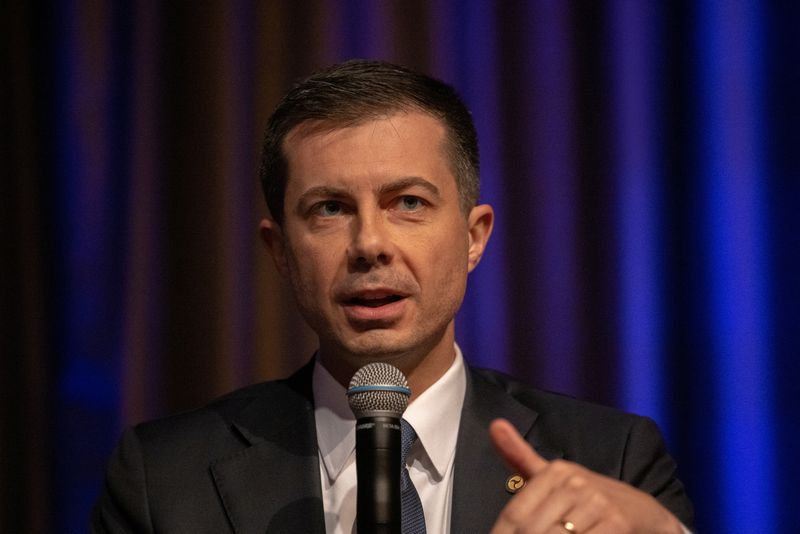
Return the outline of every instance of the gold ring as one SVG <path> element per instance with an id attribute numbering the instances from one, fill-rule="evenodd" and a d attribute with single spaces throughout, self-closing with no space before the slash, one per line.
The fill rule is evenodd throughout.
<path id="1" fill-rule="evenodd" d="M 568 520 L 564 520 L 566 521 L 562 521 L 561 526 L 568 532 L 573 533 L 573 534 L 577 532 L 577 530 L 573 522 L 572 522 Z"/>

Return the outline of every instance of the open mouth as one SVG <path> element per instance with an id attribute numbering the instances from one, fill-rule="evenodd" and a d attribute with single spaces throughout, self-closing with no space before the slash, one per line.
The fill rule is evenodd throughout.
<path id="1" fill-rule="evenodd" d="M 377 327 L 384 328 L 400 320 L 407 312 L 405 304 L 410 295 L 395 288 L 387 287 L 385 288 L 361 288 L 342 296 L 340 302 L 343 308 L 343 312 L 350 322 L 360 328 L 366 326 L 370 328 Z"/>
<path id="2" fill-rule="evenodd" d="M 397 295 L 388 295 L 384 296 L 355 297 L 348 300 L 348 304 L 356 306 L 362 306 L 376 308 L 401 300 L 404 297 Z"/>

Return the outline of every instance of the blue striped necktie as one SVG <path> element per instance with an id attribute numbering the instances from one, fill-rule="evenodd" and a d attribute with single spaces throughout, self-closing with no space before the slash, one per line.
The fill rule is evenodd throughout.
<path id="1" fill-rule="evenodd" d="M 401 419 L 401 426 L 401 512 L 402 534 L 426 534 L 426 529 L 423 509 L 419 495 L 410 477 L 406 464 L 407 455 L 417 438 L 416 433 L 411 425 L 405 419 Z"/>

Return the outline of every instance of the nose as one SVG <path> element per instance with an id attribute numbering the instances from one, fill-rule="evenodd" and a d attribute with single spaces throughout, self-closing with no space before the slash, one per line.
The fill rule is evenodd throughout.
<path id="1" fill-rule="evenodd" d="M 393 249 L 389 233 L 381 213 L 378 211 L 374 213 L 362 213 L 353 220 L 353 232 L 352 241 L 348 251 L 349 262 L 356 270 L 366 270 L 379 265 L 388 265 L 393 259 Z"/>

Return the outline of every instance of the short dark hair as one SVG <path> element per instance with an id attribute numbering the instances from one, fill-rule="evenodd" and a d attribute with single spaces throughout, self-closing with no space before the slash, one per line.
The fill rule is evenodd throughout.
<path id="1" fill-rule="evenodd" d="M 477 204 L 479 189 L 479 160 L 477 136 L 470 113 L 454 89 L 445 83 L 402 66 L 380 61 L 352 60 L 325 68 L 295 84 L 283 98 L 269 119 L 264 138 L 260 171 L 260 178 L 266 202 L 274 220 L 281 225 L 284 219 L 284 199 L 288 176 L 288 164 L 283 148 L 284 139 L 292 129 L 308 121 L 319 122 L 334 129 L 352 126 L 399 111 L 422 111 L 442 121 L 446 129 L 446 151 L 457 185 L 461 210 L 466 214 Z"/>

